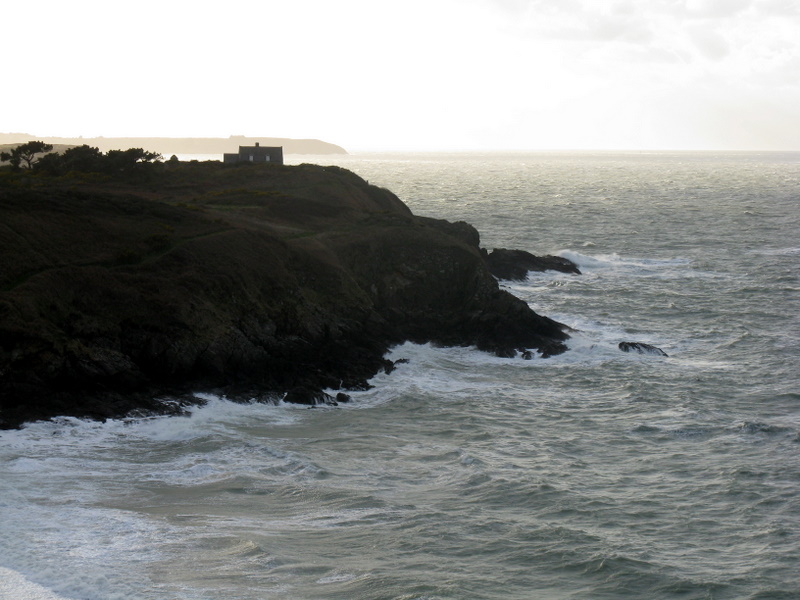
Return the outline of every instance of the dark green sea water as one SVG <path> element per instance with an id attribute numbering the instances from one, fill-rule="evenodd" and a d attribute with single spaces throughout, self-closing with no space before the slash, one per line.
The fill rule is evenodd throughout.
<path id="1" fill-rule="evenodd" d="M 339 164 L 398 194 L 417 214 L 471 222 L 481 231 L 483 245 L 566 256 L 578 262 L 584 275 L 538 274 L 506 287 L 545 314 L 576 328 L 569 353 L 549 359 L 500 359 L 472 350 L 403 345 L 390 357 L 410 359 L 346 407 L 309 410 L 293 406 L 240 406 L 213 397 L 190 417 L 97 423 L 66 420 L 0 433 L 0 598 L 70 598 L 78 600 L 442 599 L 800 599 L 800 158 L 800 154 L 516 153 L 512 154 L 369 155 L 302 159 Z M 662 348 L 670 357 L 621 353 L 619 341 L 642 341 Z"/>

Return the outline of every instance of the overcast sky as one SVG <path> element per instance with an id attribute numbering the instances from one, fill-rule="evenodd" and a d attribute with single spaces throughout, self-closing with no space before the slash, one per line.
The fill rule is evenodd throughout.
<path id="1" fill-rule="evenodd" d="M 241 0 L 230 2 L 46 0 L 4 3 L 2 21 L 4 93 L 0 94 L 0 131 L 69 136 L 269 136 L 324 139 L 353 150 L 548 149 L 707 149 L 800 150 L 800 0 Z"/>

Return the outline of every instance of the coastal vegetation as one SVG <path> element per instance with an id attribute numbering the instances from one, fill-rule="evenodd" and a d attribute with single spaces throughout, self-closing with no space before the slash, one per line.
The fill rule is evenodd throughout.
<path id="1" fill-rule="evenodd" d="M 132 148 L 124 150 L 110 150 L 104 154 L 97 148 L 86 145 L 71 147 L 62 153 L 54 153 L 46 154 L 35 163 L 34 169 L 45 172 L 49 175 L 63 175 L 74 172 L 89 173 L 112 173 L 129 172 L 141 164 L 147 164 L 161 159 L 162 155 L 139 148 Z"/>
<path id="2" fill-rule="evenodd" d="M 69 147 L 60 152 L 52 152 L 54 146 L 38 140 L 17 145 L 8 151 L 0 152 L 0 161 L 7 162 L 12 170 L 17 171 L 23 168 L 49 175 L 64 175 L 70 173 L 107 173 L 114 174 L 133 171 L 139 165 L 159 161 L 163 158 L 160 154 L 139 148 L 131 148 L 124 150 L 110 150 L 104 154 L 98 148 L 85 145 Z"/>

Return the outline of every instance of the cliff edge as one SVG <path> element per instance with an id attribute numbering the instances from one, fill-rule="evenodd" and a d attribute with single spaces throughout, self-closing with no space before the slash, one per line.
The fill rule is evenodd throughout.
<path id="1" fill-rule="evenodd" d="M 164 412 L 194 391 L 216 391 L 240 399 L 290 399 L 313 402 L 319 389 L 363 389 L 378 370 L 391 367 L 383 357 L 389 346 L 408 340 L 446 345 L 469 345 L 510 357 L 520 349 L 536 350 L 545 356 L 562 352 L 566 336 L 561 325 L 532 311 L 525 303 L 499 288 L 480 253 L 478 231 L 465 223 L 452 223 L 416 216 L 390 191 L 372 186 L 349 171 L 335 167 L 255 165 L 228 166 L 211 162 L 146 165 L 148 170 L 117 180 L 89 174 L 51 178 L 27 172 L 0 172 L 0 427 L 14 427 L 25 421 L 63 415 L 109 418 L 139 410 Z"/>

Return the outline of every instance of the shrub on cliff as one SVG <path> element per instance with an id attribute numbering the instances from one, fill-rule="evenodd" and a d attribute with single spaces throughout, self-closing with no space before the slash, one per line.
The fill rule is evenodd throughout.
<path id="1" fill-rule="evenodd" d="M 61 156 L 62 167 L 65 171 L 94 172 L 99 172 L 103 170 L 103 154 L 98 148 L 85 145 L 81 145 L 66 150 Z"/>

